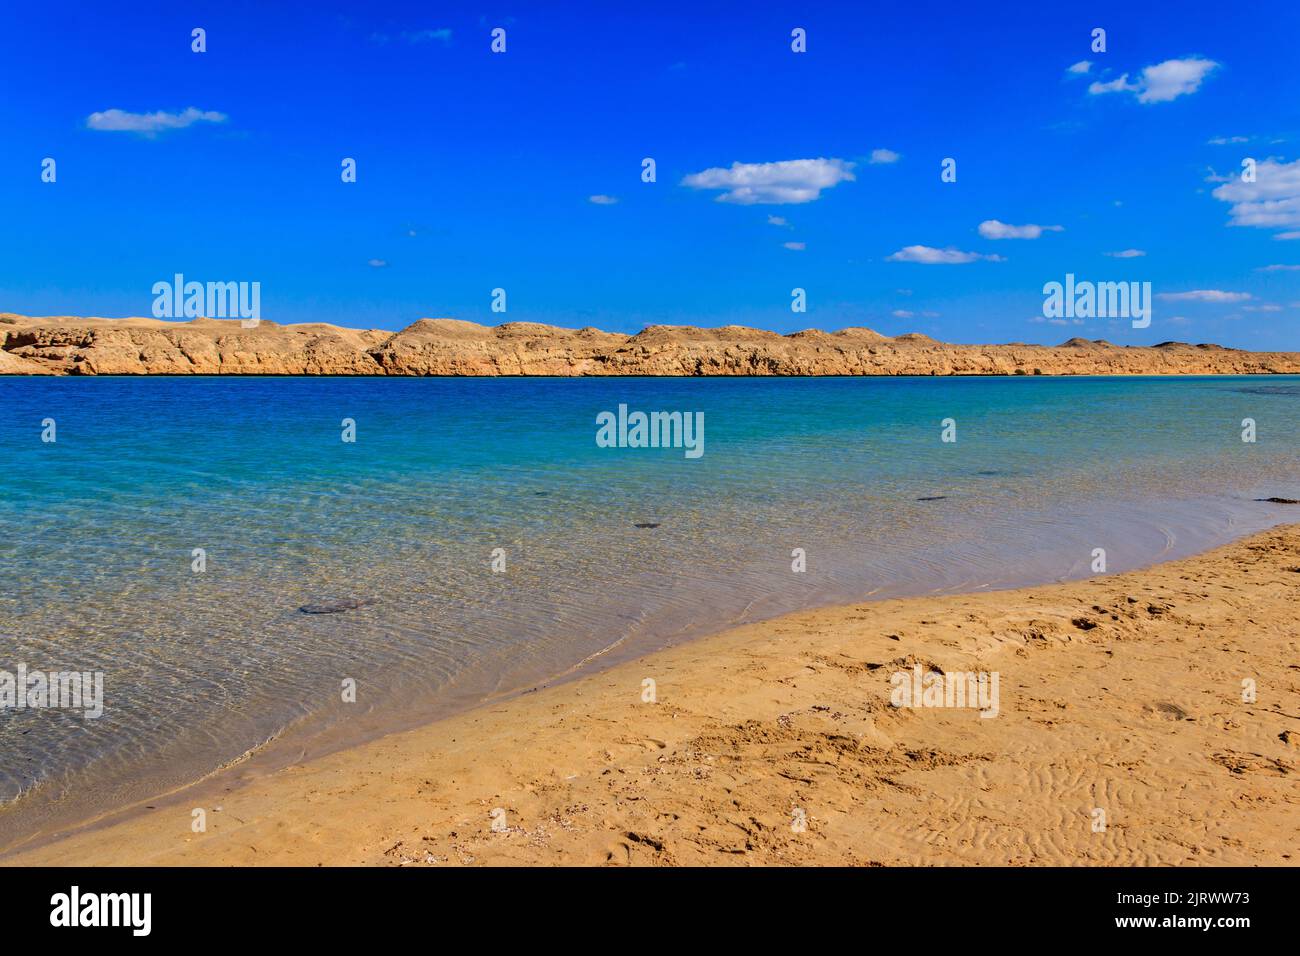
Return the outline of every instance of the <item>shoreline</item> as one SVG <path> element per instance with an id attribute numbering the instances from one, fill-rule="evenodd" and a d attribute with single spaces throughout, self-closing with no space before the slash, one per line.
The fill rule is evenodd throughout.
<path id="1" fill-rule="evenodd" d="M 1280 525 L 1200 555 L 1129 572 L 1009 591 L 894 599 L 803 611 L 724 631 L 264 774 L 252 773 L 246 760 L 149 802 L 88 822 L 68 835 L 0 856 L 3 865 L 95 864 L 707 863 L 1250 863 L 1293 864 L 1298 840 L 1286 821 L 1300 800 L 1286 789 L 1300 739 L 1300 719 L 1285 699 L 1297 691 L 1293 569 L 1300 566 L 1300 525 Z M 889 704 L 889 674 L 916 666 L 1001 673 L 1001 713 L 990 721 L 967 709 L 896 709 Z M 1112 826 L 1092 833 L 1087 801 L 1105 804 Z M 1256 705 L 1233 699 L 1243 676 L 1258 681 Z M 191 832 L 191 809 L 205 809 L 207 832 Z M 1218 660 L 1231 660 L 1238 671 L 1207 679 Z M 1132 683 L 1135 696 L 1113 700 L 1116 683 Z M 1209 640 L 1222 655 L 1176 645 Z M 657 703 L 642 701 L 646 678 L 655 680 Z M 1165 793 L 1177 793 L 1178 813 L 1161 810 Z M 789 817 L 802 809 L 807 829 L 794 833 Z"/>
<path id="2" fill-rule="evenodd" d="M 795 605 L 770 605 L 751 616 L 752 603 L 742 611 L 650 633 L 624 634 L 580 658 L 570 658 L 551 671 L 495 675 L 480 696 L 460 693 L 449 703 L 445 690 L 404 705 L 390 705 L 345 718 L 321 711 L 306 713 L 214 763 L 191 768 L 190 774 L 169 765 L 164 778 L 157 769 L 131 785 L 131 797 L 87 806 L 9 805 L 0 815 L 5 842 L 0 843 L 0 858 L 42 847 L 74 834 L 129 820 L 160 801 L 187 792 L 214 778 L 224 781 L 235 767 L 239 775 L 262 776 L 361 746 L 390 735 L 412 731 L 483 708 L 506 703 L 525 694 L 571 682 L 659 652 L 709 638 L 742 626 L 761 624 L 794 613 L 824 611 L 851 605 L 902 599 L 935 599 L 982 593 L 1001 593 L 1088 579 L 1089 571 L 1062 567 L 1049 575 L 1046 563 L 1004 562 L 992 554 L 981 559 L 992 564 L 983 578 L 932 579 L 927 586 L 868 585 L 864 580 L 851 587 L 844 582 Z M 1196 504 L 1167 502 L 1161 509 L 1123 518 L 1124 509 L 1116 506 L 1089 519 L 1056 517 L 1059 550 L 1087 554 L 1081 540 L 1066 548 L 1070 524 L 1082 521 L 1096 533 L 1099 520 L 1120 519 L 1130 537 L 1141 537 L 1140 529 L 1165 536 L 1165 548 L 1126 558 L 1111 554 L 1112 574 L 1139 570 L 1199 554 L 1284 522 L 1275 505 L 1258 506 L 1255 499 L 1237 497 L 1225 501 L 1215 496 Z M 81 786 L 93 789 L 104 780 L 83 775 Z M 17 819 L 4 820 L 6 811 Z M 1141 523 L 1151 517 L 1151 527 Z"/>

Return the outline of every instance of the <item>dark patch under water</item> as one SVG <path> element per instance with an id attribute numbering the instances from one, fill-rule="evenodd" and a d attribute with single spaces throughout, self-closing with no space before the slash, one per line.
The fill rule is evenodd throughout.
<path id="1" fill-rule="evenodd" d="M 375 599 L 344 599 L 339 601 L 304 605 L 299 608 L 301 612 L 309 614 L 326 614 L 339 613 L 374 604 L 376 603 Z"/>
<path id="2" fill-rule="evenodd" d="M 1238 393 L 1245 394 L 1268 395 L 1293 395 L 1300 396 L 1300 385 L 1262 385 L 1237 388 L 1232 390 Z"/>

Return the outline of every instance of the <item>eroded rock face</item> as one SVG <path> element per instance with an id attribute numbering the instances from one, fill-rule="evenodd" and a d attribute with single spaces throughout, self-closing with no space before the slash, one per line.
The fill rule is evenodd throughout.
<path id="1" fill-rule="evenodd" d="M 14 373 L 13 359 L 26 371 L 71 374 L 383 374 L 367 349 L 392 336 L 381 330 L 360 331 L 321 324 L 281 326 L 264 320 L 256 328 L 243 329 L 237 320 L 195 320 L 191 322 L 167 322 L 149 319 L 30 318 L 0 314 L 0 352 L 10 360 L 0 371 Z"/>
<path id="2" fill-rule="evenodd" d="M 1213 346 L 1169 342 L 1153 347 L 1125 347 L 1077 338 L 1058 346 L 944 344 L 917 333 L 890 338 L 861 327 L 829 333 L 810 329 L 788 335 L 735 326 L 712 329 L 652 325 L 632 337 L 588 328 L 573 330 L 517 321 L 492 328 L 452 319 L 421 319 L 397 333 L 352 329 L 317 323 L 283 326 L 264 320 L 256 328 L 242 329 L 238 321 L 198 319 L 189 322 L 65 317 L 35 318 L 0 313 L 0 374 L 163 374 L 424 375 L 688 375 L 1241 374 L 1300 373 L 1300 352 L 1247 352 Z"/>

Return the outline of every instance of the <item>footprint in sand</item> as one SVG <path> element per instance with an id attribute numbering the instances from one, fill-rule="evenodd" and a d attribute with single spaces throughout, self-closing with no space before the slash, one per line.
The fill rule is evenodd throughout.
<path id="1" fill-rule="evenodd" d="M 1147 714 L 1169 720 L 1181 720 L 1192 719 L 1188 712 L 1177 705 L 1169 702 L 1156 702 L 1158 703 L 1145 705 L 1144 710 Z"/>

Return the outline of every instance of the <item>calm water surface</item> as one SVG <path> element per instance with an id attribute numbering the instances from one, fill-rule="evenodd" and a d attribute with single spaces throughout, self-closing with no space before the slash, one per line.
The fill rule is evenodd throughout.
<path id="1" fill-rule="evenodd" d="M 0 844 L 180 785 L 283 733 L 296 754 L 355 740 L 726 626 L 820 603 L 1021 585 L 1084 576 L 1099 546 L 1112 572 L 1194 552 L 1290 517 L 1285 507 L 1254 502 L 1264 496 L 1300 497 L 1300 377 L 1103 379 L 1034 377 L 920 379 L 452 379 L 104 378 L 0 379 L 0 669 L 104 671 L 107 701 L 102 719 L 49 709 L 0 712 Z M 635 409 L 705 412 L 705 455 L 692 461 L 679 449 L 598 449 L 595 415 L 623 403 Z M 374 602 L 340 614 L 304 615 L 300 605 L 351 599 Z M 808 573 L 791 573 L 792 549 L 806 549 Z M 942 419 L 956 419 L 957 442 L 940 442 Z M 341 702 L 343 679 L 357 681 L 358 703 Z M 1256 420 L 1258 442 L 1241 441 L 1242 419 Z M 356 443 L 341 441 L 342 419 L 356 421 Z M 45 418 L 56 420 L 57 442 L 40 441 Z M 507 573 L 492 573 L 494 548 L 504 549 Z M 193 548 L 206 551 L 206 573 L 192 571 Z"/>

